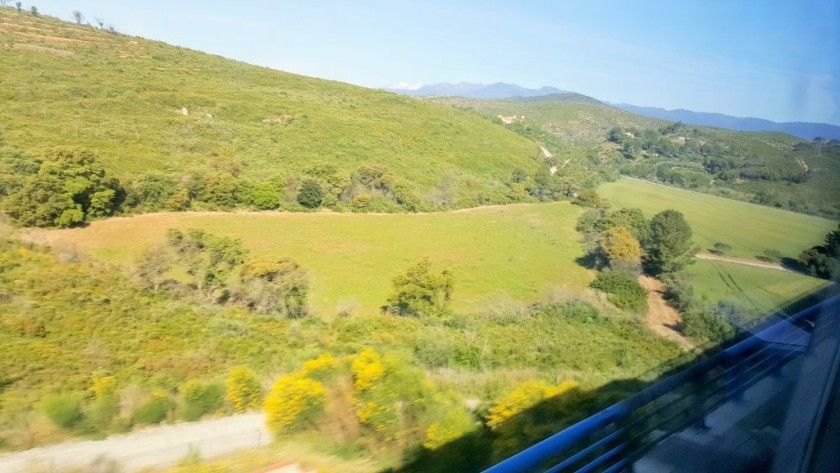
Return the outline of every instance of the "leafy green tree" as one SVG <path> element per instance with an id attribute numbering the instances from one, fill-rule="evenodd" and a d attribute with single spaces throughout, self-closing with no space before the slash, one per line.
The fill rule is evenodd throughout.
<path id="1" fill-rule="evenodd" d="M 92 152 L 60 150 L 46 156 L 37 173 L 26 178 L 22 186 L 5 201 L 4 206 L 8 214 L 20 224 L 28 226 L 50 226 L 67 227 L 80 224 L 90 219 L 112 215 L 124 200 L 125 194 L 117 179 L 108 177 Z"/>
<path id="2" fill-rule="evenodd" d="M 430 258 L 423 258 L 420 262 L 408 269 L 405 274 L 398 275 L 393 281 L 394 291 L 388 300 L 387 310 L 403 315 L 419 316 L 424 315 L 432 315 L 445 313 L 452 296 L 454 281 L 451 271 L 445 269 L 439 272 L 432 271 Z"/>
<path id="3" fill-rule="evenodd" d="M 825 244 L 816 246 L 802 252 L 799 256 L 799 261 L 802 266 L 809 274 L 826 279 L 835 279 L 840 278 L 840 224 L 838 228 L 828 233 L 825 238 Z"/>
<path id="4" fill-rule="evenodd" d="M 186 235 L 177 229 L 170 229 L 167 233 L 168 244 L 176 252 L 177 260 L 186 264 L 186 272 L 193 277 L 197 290 L 209 301 L 218 301 L 217 291 L 225 289 L 228 279 L 235 268 L 242 264 L 247 253 L 240 240 L 210 234 L 200 229 L 188 229 Z"/>
<path id="5" fill-rule="evenodd" d="M 319 182 L 313 179 L 306 179 L 301 184 L 301 186 L 298 192 L 297 200 L 302 205 L 309 208 L 316 208 L 320 206 L 323 200 L 324 194 L 321 186 Z"/>
<path id="6" fill-rule="evenodd" d="M 644 246 L 645 254 L 644 262 L 646 270 L 653 274 L 657 274 L 674 272 L 693 262 L 693 256 L 695 249 L 692 240 L 692 229 L 685 220 L 682 213 L 671 208 L 655 215 L 651 220 L 649 237 Z"/>
<path id="7" fill-rule="evenodd" d="M 290 318 L 298 318 L 307 314 L 307 298 L 309 286 L 307 273 L 291 258 L 285 257 L 277 260 L 252 260 L 245 263 L 240 272 L 240 296 L 250 309 L 263 314 L 274 313 L 280 313 Z"/>

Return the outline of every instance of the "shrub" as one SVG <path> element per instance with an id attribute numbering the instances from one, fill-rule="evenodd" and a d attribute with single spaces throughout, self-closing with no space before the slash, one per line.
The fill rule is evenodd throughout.
<path id="1" fill-rule="evenodd" d="M 206 414 L 217 412 L 222 406 L 224 402 L 224 387 L 218 384 L 212 383 L 203 383 L 194 379 L 188 381 L 180 388 L 180 392 L 183 403 L 180 414 L 182 419 L 189 421 L 196 420 Z"/>
<path id="2" fill-rule="evenodd" d="M 611 270 L 599 272 L 594 281 L 590 283 L 590 287 L 600 290 L 608 294 L 608 300 L 617 307 L 637 311 L 641 311 L 646 308 L 647 300 L 647 292 L 638 282 L 637 277 L 633 272 L 622 270 Z"/>
<path id="3" fill-rule="evenodd" d="M 545 400 L 567 392 L 578 387 L 578 383 L 567 379 L 559 385 L 553 386 L 541 381 L 527 381 L 522 383 L 491 406 L 486 419 L 487 426 L 494 430 L 510 419 Z"/>
<path id="4" fill-rule="evenodd" d="M 388 304 L 385 309 L 399 314 L 416 316 L 425 315 L 439 315 L 445 313 L 451 299 L 454 283 L 453 273 L 445 269 L 438 273 L 431 271 L 431 261 L 427 258 L 423 258 L 420 262 L 408 269 L 406 273 L 395 277 L 393 281 L 394 291 L 388 300 Z"/>
<path id="5" fill-rule="evenodd" d="M 263 391 L 258 379 L 252 370 L 245 366 L 237 366 L 232 368 L 227 377 L 226 382 L 225 396 L 235 412 L 245 412 L 245 411 L 259 408 L 263 401 Z"/>
<path id="6" fill-rule="evenodd" d="M 723 315 L 713 310 L 705 308 L 688 310 L 682 314 L 683 322 L 683 331 L 685 335 L 702 341 L 719 342 L 723 341 L 731 337 L 734 333 L 733 327 L 726 319 Z"/>
<path id="7" fill-rule="evenodd" d="M 273 433 L 278 434 L 292 430 L 305 424 L 322 411 L 326 401 L 326 391 L 323 385 L 319 382 L 306 377 L 299 373 L 293 373 L 286 376 L 279 378 L 266 398 L 264 405 L 267 426 Z"/>
<path id="8" fill-rule="evenodd" d="M 723 242 L 715 242 L 710 251 L 713 253 L 719 255 L 723 255 L 727 253 L 731 250 L 731 245 Z"/>
<path id="9" fill-rule="evenodd" d="M 170 412 L 174 409 L 176 404 L 165 391 L 157 390 L 152 393 L 151 399 L 134 410 L 132 416 L 133 419 L 136 424 L 156 424 L 161 422 L 166 419 Z"/>
<path id="10" fill-rule="evenodd" d="M 57 426 L 61 428 L 70 428 L 78 424 L 83 418 L 81 407 L 81 400 L 79 396 L 75 394 L 58 394 L 45 397 L 43 404 L 43 411 L 52 422 Z"/>
<path id="11" fill-rule="evenodd" d="M 316 208 L 320 206 L 324 198 L 324 194 L 321 185 L 315 179 L 306 179 L 301 184 L 301 186 L 298 192 L 297 200 L 302 205 L 309 208 Z"/>

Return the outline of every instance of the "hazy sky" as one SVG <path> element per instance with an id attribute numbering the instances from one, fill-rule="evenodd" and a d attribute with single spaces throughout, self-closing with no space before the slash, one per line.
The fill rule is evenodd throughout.
<path id="1" fill-rule="evenodd" d="M 840 0 L 525 1 L 387 0 L 245 0 L 105 1 L 83 0 L 37 0 L 40 12 L 70 20 L 72 10 L 80 10 L 92 22 L 97 15 L 120 31 L 296 73 L 376 87 L 397 83 L 478 82 L 510 82 L 531 87 L 549 85 L 613 102 L 760 117 L 778 121 L 810 121 L 840 124 Z"/>

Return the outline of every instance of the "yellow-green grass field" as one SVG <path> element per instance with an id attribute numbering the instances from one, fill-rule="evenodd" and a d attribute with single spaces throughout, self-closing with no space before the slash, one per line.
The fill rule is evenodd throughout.
<path id="1" fill-rule="evenodd" d="M 640 208 L 648 217 L 669 208 L 681 211 L 693 229 L 695 242 L 701 247 L 701 251 L 707 251 L 716 241 L 730 244 L 732 248 L 728 255 L 753 259 L 768 250 L 779 250 L 784 256 L 795 258 L 804 250 L 822 242 L 826 234 L 837 226 L 836 222 L 793 212 L 707 195 L 639 180 L 624 178 L 614 182 L 601 185 L 598 190 L 602 197 L 618 206 Z"/>
<path id="2" fill-rule="evenodd" d="M 552 203 L 487 207 L 444 213 L 422 214 L 373 214 L 309 213 L 161 213 L 98 221 L 85 228 L 62 230 L 32 230 L 31 238 L 52 243 L 61 251 L 76 250 L 95 259 L 122 264 L 128 268 L 144 250 L 162 244 L 167 228 L 200 228 L 215 234 L 240 238 L 253 256 L 291 256 L 309 271 L 311 283 L 310 304 L 316 313 L 330 315 L 348 309 L 364 312 L 375 311 L 387 301 L 393 278 L 426 255 L 439 267 L 449 266 L 455 275 L 454 309 L 461 311 L 481 310 L 490 300 L 507 297 L 528 302 L 539 299 L 558 286 L 574 294 L 584 290 L 594 276 L 574 260 L 583 255 L 574 223 L 583 210 L 566 203 Z"/>
<path id="3" fill-rule="evenodd" d="M 761 268 L 720 261 L 699 260 L 685 271 L 692 276 L 697 296 L 709 301 L 727 300 L 754 309 L 760 314 L 766 314 L 797 300 L 828 285 L 827 281 L 792 272 Z"/>

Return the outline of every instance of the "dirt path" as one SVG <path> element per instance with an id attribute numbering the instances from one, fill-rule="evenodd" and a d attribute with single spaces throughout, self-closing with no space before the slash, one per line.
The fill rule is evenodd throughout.
<path id="1" fill-rule="evenodd" d="M 759 260 L 723 256 L 710 253 L 697 253 L 695 256 L 699 259 L 728 262 L 738 264 L 768 269 L 795 272 L 790 269 L 786 268 L 779 264 L 775 263 L 771 263 Z"/>
<path id="2" fill-rule="evenodd" d="M 145 468 L 172 464 L 194 452 L 204 458 L 226 454 L 242 448 L 254 448 L 269 444 L 272 438 L 265 427 L 263 413 L 252 413 L 196 422 L 154 427 L 125 434 L 112 436 L 100 441 L 74 441 L 12 453 L 0 456 L 0 473 L 10 473 L 40 471 L 62 471 L 74 468 L 89 472 L 97 461 L 102 462 L 114 461 L 121 467 L 120 471 L 131 472 Z"/>
<path id="3" fill-rule="evenodd" d="M 676 329 L 682 321 L 680 314 L 666 303 L 663 297 L 663 284 L 659 281 L 651 277 L 639 275 L 639 282 L 648 292 L 648 308 L 646 316 L 646 323 L 649 329 L 655 333 L 663 337 L 674 341 L 681 345 L 684 349 L 689 350 L 693 349 L 694 345 L 680 333 Z"/>

